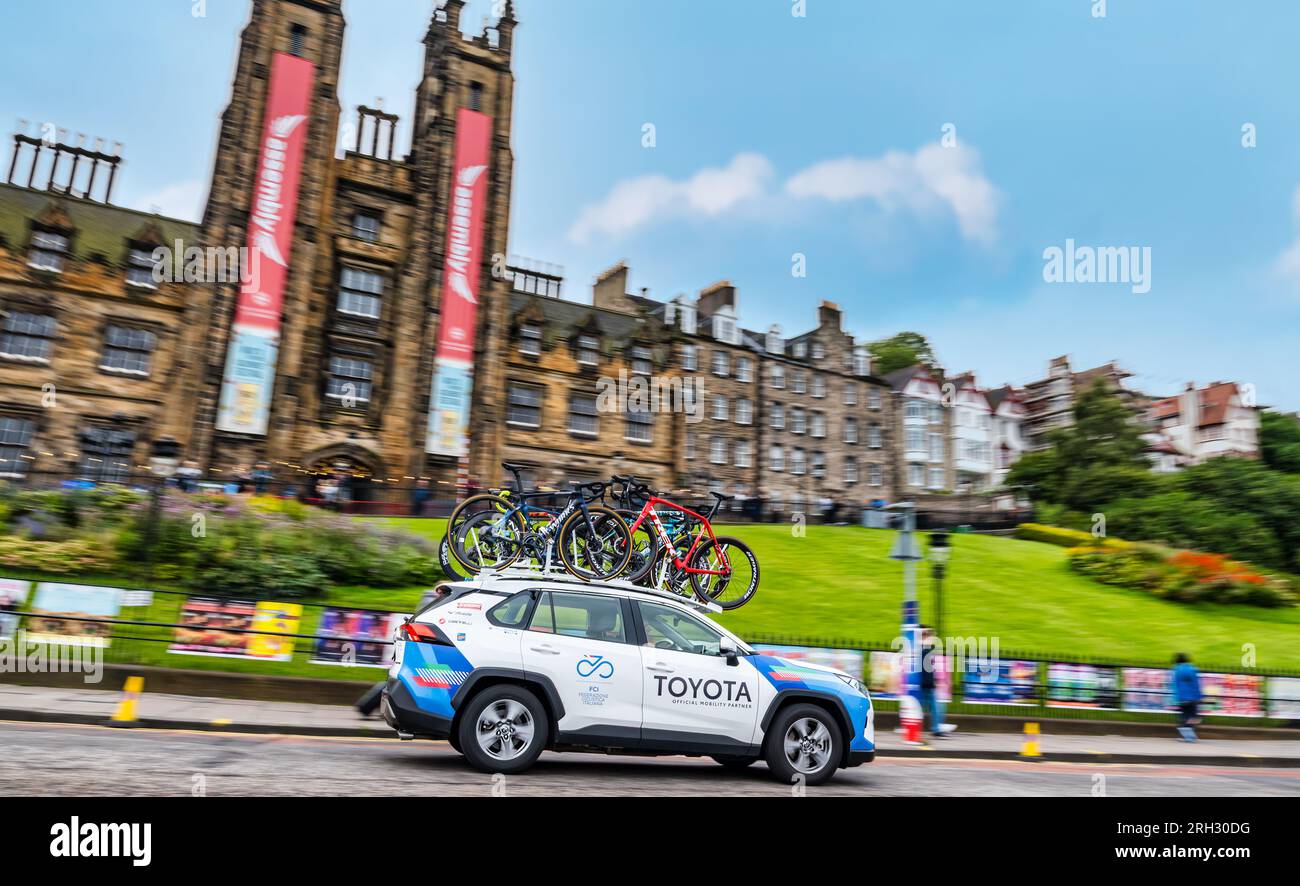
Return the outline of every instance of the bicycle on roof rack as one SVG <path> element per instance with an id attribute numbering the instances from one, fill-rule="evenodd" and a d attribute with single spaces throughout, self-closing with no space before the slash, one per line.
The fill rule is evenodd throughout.
<path id="1" fill-rule="evenodd" d="M 545 573 L 551 571 L 557 559 L 564 571 L 584 580 L 603 580 L 616 577 L 626 570 L 631 551 L 630 534 L 626 523 L 610 508 L 600 503 L 609 483 L 575 483 L 563 509 L 539 503 L 558 494 L 553 490 L 524 491 L 521 474 L 524 467 L 507 462 L 502 466 L 513 474 L 516 488 L 473 496 L 460 503 L 448 519 L 447 542 L 452 559 L 472 574 L 505 569 L 524 559 Z"/>
<path id="2" fill-rule="evenodd" d="M 619 514 L 628 524 L 631 547 L 625 580 L 688 596 L 688 581 L 696 596 L 725 610 L 738 608 L 753 598 L 759 583 L 759 565 L 751 549 L 737 538 L 714 535 L 711 523 L 723 503 L 735 497 L 713 492 L 714 503 L 705 515 L 655 494 L 649 486 L 635 477 L 614 475 L 613 483 L 621 488 L 618 494 Z M 632 510 L 638 500 L 641 504 L 639 511 Z"/>

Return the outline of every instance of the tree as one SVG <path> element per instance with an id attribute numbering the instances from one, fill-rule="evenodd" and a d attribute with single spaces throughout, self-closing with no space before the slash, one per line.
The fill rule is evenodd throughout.
<path id="1" fill-rule="evenodd" d="M 900 369 L 920 363 L 937 363 L 932 347 L 924 335 L 914 332 L 901 332 L 893 336 L 870 343 L 866 346 L 873 359 L 875 374 L 885 375 Z"/>
<path id="2" fill-rule="evenodd" d="M 1260 428 L 1259 432 L 1261 456 L 1264 463 L 1275 470 L 1291 473 L 1300 473 L 1300 420 L 1291 415 L 1263 410 L 1260 414 Z"/>

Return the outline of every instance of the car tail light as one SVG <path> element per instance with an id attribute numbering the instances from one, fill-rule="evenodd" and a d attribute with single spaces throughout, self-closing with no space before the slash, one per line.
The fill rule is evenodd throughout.
<path id="1" fill-rule="evenodd" d="M 401 627 L 402 632 L 407 640 L 415 642 L 421 642 L 442 645 L 452 645 L 450 641 L 437 627 L 423 623 L 415 622 L 405 622 Z"/>

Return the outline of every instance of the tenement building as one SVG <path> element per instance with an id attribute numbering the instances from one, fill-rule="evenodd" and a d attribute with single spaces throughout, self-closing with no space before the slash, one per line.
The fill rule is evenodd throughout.
<path id="1" fill-rule="evenodd" d="M 877 378 L 864 344 L 845 332 L 839 306 L 821 302 L 813 329 L 790 337 L 743 324 L 737 287 L 727 280 L 666 300 L 629 288 L 629 268 L 621 262 L 596 278 L 590 298 L 566 299 L 560 269 L 509 257 L 515 21 L 512 2 L 498 4 L 499 18 L 471 37 L 461 32 L 462 0 L 444 0 L 428 23 L 407 152 L 397 147 L 398 117 L 380 108 L 341 109 L 338 96 L 345 23 L 340 0 L 254 0 L 238 48 L 230 97 L 218 124 L 208 201 L 199 220 L 183 221 L 112 205 L 122 151 L 47 131 L 16 134 L 0 204 L 0 475 L 116 482 L 144 472 L 153 459 L 170 452 L 217 482 L 269 470 L 281 484 L 307 493 L 323 473 L 365 478 L 353 492 L 426 483 L 443 499 L 463 483 L 500 484 L 503 459 L 524 465 L 527 483 L 559 487 L 568 481 L 635 473 L 665 490 L 715 491 L 765 500 L 776 513 L 793 514 L 954 488 L 957 481 L 937 371 Z M 979 423 L 961 453 L 988 458 L 988 428 Z"/>

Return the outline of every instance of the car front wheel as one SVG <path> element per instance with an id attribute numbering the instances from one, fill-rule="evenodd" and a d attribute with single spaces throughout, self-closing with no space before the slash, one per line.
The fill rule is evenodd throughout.
<path id="1" fill-rule="evenodd" d="M 544 748 L 549 728 L 547 713 L 539 699 L 530 691 L 519 686 L 498 685 L 485 688 L 471 699 L 459 723 L 457 734 L 459 747 L 471 766 L 481 771 L 495 773 L 518 773 L 530 768 Z"/>
<path id="2" fill-rule="evenodd" d="M 787 783 L 800 780 L 807 785 L 822 784 L 834 774 L 842 757 L 842 738 L 839 726 L 832 715 L 822 708 L 811 704 L 794 704 L 782 710 L 774 719 L 767 735 L 765 757 L 772 775 Z"/>

